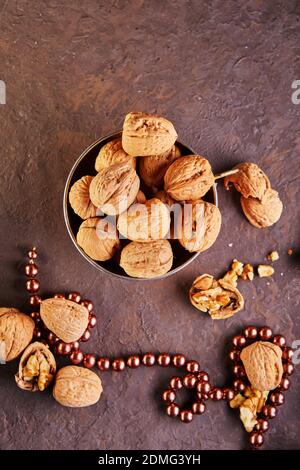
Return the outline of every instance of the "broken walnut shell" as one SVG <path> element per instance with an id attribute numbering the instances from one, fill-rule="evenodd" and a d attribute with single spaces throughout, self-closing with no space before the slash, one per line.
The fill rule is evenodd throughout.
<path id="1" fill-rule="evenodd" d="M 230 408 L 239 408 L 240 412 L 240 418 L 247 432 L 252 432 L 254 427 L 257 422 L 257 416 L 261 411 L 266 402 L 268 395 L 269 391 L 260 391 L 252 387 L 246 387 L 244 391 L 236 395 L 230 402 Z"/>
<path id="2" fill-rule="evenodd" d="M 153 188 L 153 187 L 158 188 L 164 185 L 164 176 L 167 169 L 170 164 L 175 160 L 181 156 L 180 150 L 175 144 L 172 147 L 162 154 L 158 155 L 148 156 L 140 159 L 139 166 L 139 173 L 141 178 L 147 186 Z"/>
<path id="3" fill-rule="evenodd" d="M 232 183 L 237 191 L 241 193 L 243 197 L 247 198 L 249 197 L 256 198 L 260 200 L 262 199 L 267 189 L 271 188 L 270 182 L 266 174 L 261 170 L 257 164 L 249 162 L 244 162 L 235 166 L 234 169 L 240 170 L 236 173 L 225 177 L 224 182 L 225 188 L 229 189 L 230 184 Z"/>
<path id="4" fill-rule="evenodd" d="M 174 144 L 177 138 L 177 134 L 173 125 L 170 121 L 160 116 L 138 112 L 132 112 L 126 115 L 123 126 L 122 139 L 122 147 L 130 156 L 145 156 L 158 155 L 168 151 Z"/>
<path id="5" fill-rule="evenodd" d="M 102 169 L 107 168 L 112 165 L 118 163 L 126 162 L 130 164 L 135 170 L 136 166 L 136 159 L 126 153 L 122 147 L 122 138 L 117 138 L 113 140 L 106 143 L 100 150 L 95 162 L 95 168 L 98 173 Z"/>
<path id="6" fill-rule="evenodd" d="M 139 278 L 151 278 L 163 275 L 171 269 L 173 262 L 173 254 L 171 246 L 168 240 L 157 240 L 145 243 L 137 242 L 133 241 L 124 247 L 121 253 L 120 265 L 129 276 Z"/>
<path id="7" fill-rule="evenodd" d="M 112 258 L 119 248 L 120 244 L 118 235 L 115 227 L 105 218 L 95 217 L 85 220 L 80 226 L 76 239 L 78 244 L 91 259 L 98 261 L 105 261 Z"/>
<path id="8" fill-rule="evenodd" d="M 279 197 L 278 192 L 272 189 L 267 189 L 261 199 L 261 200 L 250 197 L 246 198 L 241 195 L 241 205 L 244 213 L 249 222 L 254 226 L 258 228 L 263 228 L 271 226 L 277 222 L 280 218 L 283 210 L 283 205 Z"/>
<path id="9" fill-rule="evenodd" d="M 97 207 L 93 205 L 90 199 L 89 190 L 91 182 L 94 178 L 91 176 L 83 176 L 80 180 L 76 181 L 72 186 L 69 193 L 69 201 L 71 206 L 74 211 L 80 218 L 85 219 L 96 216 L 97 212 Z"/>
<path id="10" fill-rule="evenodd" d="M 63 298 L 50 298 L 42 301 L 40 307 L 40 315 L 42 320 L 48 329 L 56 335 L 60 339 L 67 343 L 79 340 L 88 326 L 89 312 L 85 306 Z"/>
<path id="11" fill-rule="evenodd" d="M 35 324 L 33 320 L 27 315 L 14 308 L 0 308 L 0 362 L 8 362 L 13 360 L 19 356 L 32 340 Z"/>
<path id="12" fill-rule="evenodd" d="M 54 357 L 48 346 L 40 342 L 34 342 L 27 347 L 23 353 L 20 360 L 18 373 L 14 376 L 18 387 L 24 390 L 33 392 L 38 391 L 44 391 L 52 381 L 56 372 L 56 362 Z"/>

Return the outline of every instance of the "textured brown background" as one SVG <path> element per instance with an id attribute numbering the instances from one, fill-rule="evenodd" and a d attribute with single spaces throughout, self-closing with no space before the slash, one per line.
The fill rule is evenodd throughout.
<path id="1" fill-rule="evenodd" d="M 162 350 L 183 352 L 191 358 L 199 359 L 216 384 L 225 385 L 229 365 L 226 359 L 231 336 L 249 323 L 271 325 L 275 331 L 284 333 L 290 343 L 300 336 L 299 303 L 299 256 L 286 256 L 287 247 L 297 247 L 299 239 L 300 107 L 291 103 L 291 82 L 300 78 L 300 5 L 298 1 L 119 1 L 0 0 L 0 78 L 7 84 L 7 105 L 0 106 L 1 126 L 1 182 L 0 186 L 1 244 L 1 305 L 22 307 L 25 301 L 21 265 L 23 252 L 34 243 L 40 251 L 40 276 L 45 294 L 59 290 L 78 290 L 96 303 L 99 326 L 87 349 L 110 355 Z M 81 258 L 67 235 L 62 214 L 62 199 L 64 184 L 70 168 L 81 151 L 98 137 L 120 128 L 125 113 L 132 110 L 162 113 L 173 121 L 182 139 L 209 158 L 216 172 L 245 159 L 261 164 L 282 197 L 285 208 L 281 221 L 272 229 L 258 230 L 249 225 L 241 214 L 237 195 L 219 188 L 223 225 L 221 235 L 213 247 L 183 272 L 164 281 L 137 283 L 121 281 L 98 273 Z M 240 449 L 246 446 L 245 433 L 235 413 L 227 409 L 225 403 L 209 403 L 208 412 L 187 426 L 164 416 L 158 397 L 172 371 L 155 369 L 103 374 L 105 395 L 95 407 L 73 410 L 60 407 L 48 393 L 32 394 L 17 390 L 13 377 L 17 362 L 0 368 L 0 448 L 6 449 Z M 271 248 L 281 253 L 273 279 L 260 279 L 240 285 L 246 299 L 246 308 L 234 318 L 215 323 L 188 304 L 187 291 L 194 277 L 203 272 L 219 275 L 234 257 L 254 263 L 260 262 Z M 267 436 L 266 449 L 300 448 L 299 374 L 297 370 L 287 399 Z"/>

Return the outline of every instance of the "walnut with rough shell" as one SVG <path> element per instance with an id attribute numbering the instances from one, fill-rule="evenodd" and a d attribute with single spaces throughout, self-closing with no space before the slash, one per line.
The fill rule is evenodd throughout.
<path id="1" fill-rule="evenodd" d="M 241 199 L 241 205 L 244 213 L 249 222 L 254 226 L 258 228 L 262 228 L 271 226 L 277 222 L 280 218 L 283 210 L 283 205 L 279 197 L 278 192 L 272 189 L 267 189 L 263 196 L 261 200 L 256 199 L 251 197 L 246 198 L 242 196 Z"/>
<path id="2" fill-rule="evenodd" d="M 170 212 L 166 205 L 158 199 L 154 198 L 153 199 L 147 200 L 145 204 L 134 204 L 126 211 L 121 214 L 118 219 L 118 229 L 121 234 L 129 240 L 145 242 L 162 239 L 167 235 L 170 229 Z"/>
<path id="3" fill-rule="evenodd" d="M 0 308 L 0 362 L 8 362 L 13 360 L 19 356 L 32 340 L 35 324 L 33 320 L 29 316 L 22 313 L 17 309 L 11 308 Z"/>
<path id="4" fill-rule="evenodd" d="M 103 390 L 101 381 L 97 374 L 85 368 L 76 366 L 66 366 L 59 370 L 56 376 L 55 384 L 53 390 L 53 396 L 57 402 L 63 406 L 72 407 L 84 407 L 92 405 L 98 402 Z"/>
<path id="5" fill-rule="evenodd" d="M 177 134 L 172 123 L 163 117 L 139 112 L 132 112 L 127 114 L 123 125 L 122 142 L 122 147 L 129 155 L 136 156 L 145 156 L 158 155 L 168 151 L 174 144 L 177 138 Z"/>
<path id="6" fill-rule="evenodd" d="M 105 261 L 112 258 L 120 247 L 120 243 L 116 229 L 111 223 L 103 218 L 95 217 L 84 221 L 80 226 L 77 235 L 77 243 L 91 259 L 98 261 Z"/>
<path id="7" fill-rule="evenodd" d="M 236 395 L 230 402 L 230 408 L 239 408 L 240 412 L 240 418 L 247 432 L 252 432 L 253 428 L 257 423 L 257 416 L 261 411 L 266 402 L 268 395 L 268 391 L 260 391 L 254 388 L 250 387 L 246 387 L 245 391 Z"/>
<path id="8" fill-rule="evenodd" d="M 102 169 L 93 179 L 90 186 L 90 197 L 92 202 L 96 207 L 101 209 L 105 214 L 112 215 L 116 215 L 127 209 L 134 201 L 139 190 L 140 182 L 138 175 L 132 166 L 126 162 L 115 164 L 107 168 Z"/>
<path id="9" fill-rule="evenodd" d="M 150 156 L 140 159 L 139 168 L 140 176 L 146 185 L 152 188 L 158 188 L 163 186 L 165 173 L 169 165 L 174 161 L 181 156 L 180 150 L 175 144 L 171 148 L 164 153 L 159 155 Z"/>
<path id="10" fill-rule="evenodd" d="M 95 162 L 95 168 L 98 173 L 102 169 L 107 168 L 112 165 L 118 163 L 126 162 L 130 164 L 135 170 L 136 166 L 136 159 L 125 152 L 122 147 L 122 138 L 117 138 L 105 144 L 100 150 Z"/>
<path id="11" fill-rule="evenodd" d="M 214 176 L 208 160 L 201 156 L 197 155 L 189 155 L 191 156 L 178 157 L 168 168 L 164 177 L 164 189 L 172 198 L 178 201 L 194 201 L 200 199 L 207 193 L 214 183 Z"/>
<path id="12" fill-rule="evenodd" d="M 40 342 L 34 342 L 25 349 L 20 360 L 18 374 L 16 374 L 15 379 L 18 387 L 24 390 L 33 392 L 38 391 L 44 391 L 52 381 L 56 372 L 56 362 L 54 357 L 48 346 Z"/>
<path id="13" fill-rule="evenodd" d="M 121 256 L 120 265 L 129 276 L 139 278 L 152 278 L 163 275 L 171 269 L 173 262 L 173 254 L 171 246 L 168 240 L 158 240 L 146 243 L 136 242 L 130 242 L 122 251 Z"/>
<path id="14" fill-rule="evenodd" d="M 266 190 L 271 188 L 270 181 L 266 175 L 256 164 L 248 162 L 238 164 L 233 169 L 239 169 L 239 172 L 225 177 L 224 182 L 226 189 L 229 189 L 230 184 L 232 183 L 237 191 L 241 193 L 244 198 L 252 197 L 261 200 L 265 194 Z"/>
<path id="15" fill-rule="evenodd" d="M 258 341 L 246 347 L 241 352 L 240 357 L 245 369 L 247 377 L 252 386 L 258 390 L 263 391 L 269 391 L 275 389 L 279 384 L 281 380 L 283 372 L 282 359 L 282 351 L 280 347 L 269 342 Z"/>
<path id="16" fill-rule="evenodd" d="M 40 307 L 40 315 L 42 320 L 48 329 L 55 334 L 58 338 L 67 343 L 79 340 L 88 326 L 89 313 L 86 307 L 64 298 L 50 298 L 42 301 Z"/>
<path id="17" fill-rule="evenodd" d="M 69 201 L 72 208 L 77 215 L 83 219 L 88 219 L 88 218 L 96 216 L 97 212 L 97 207 L 93 205 L 90 198 L 89 191 L 90 185 L 93 178 L 92 176 L 85 176 L 81 178 L 81 179 L 74 183 L 70 190 L 69 195 Z"/>

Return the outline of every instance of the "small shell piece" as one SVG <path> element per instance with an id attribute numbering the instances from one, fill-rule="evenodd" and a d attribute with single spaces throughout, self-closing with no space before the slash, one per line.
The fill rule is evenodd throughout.
<path id="1" fill-rule="evenodd" d="M 93 178 L 92 176 L 83 176 L 82 178 L 74 183 L 70 190 L 69 197 L 69 201 L 72 208 L 77 215 L 83 219 L 85 219 L 96 216 L 97 212 L 97 207 L 93 205 L 90 198 L 89 191 L 90 185 Z"/>
<path id="2" fill-rule="evenodd" d="M 252 197 L 261 200 L 265 194 L 266 190 L 271 188 L 270 182 L 268 178 L 264 172 L 260 169 L 258 165 L 250 162 L 245 162 L 237 165 L 233 168 L 239 169 L 239 172 L 226 177 L 225 176 L 224 183 L 226 189 L 229 189 L 230 184 L 232 183 L 237 191 L 241 193 L 244 198 Z"/>
<path id="3" fill-rule="evenodd" d="M 173 262 L 173 255 L 170 243 L 166 240 L 158 240 L 146 243 L 136 242 L 132 242 L 125 246 L 121 254 L 120 266 L 122 267 L 129 276 L 139 278 L 152 278 L 163 275 L 171 269 Z"/>
<path id="4" fill-rule="evenodd" d="M 163 186 L 165 173 L 169 165 L 175 160 L 181 156 L 180 150 L 175 144 L 163 154 L 145 157 L 140 160 L 139 166 L 140 176 L 146 185 L 152 188 L 158 188 Z"/>
<path id="5" fill-rule="evenodd" d="M 107 168 L 112 165 L 118 163 L 126 162 L 130 164 L 135 170 L 136 166 L 136 159 L 130 156 L 123 150 L 122 146 L 122 142 L 121 138 L 117 138 L 105 144 L 100 150 L 95 162 L 95 168 L 98 173 L 102 169 Z"/>
<path id="6" fill-rule="evenodd" d="M 0 362 L 8 362 L 13 360 L 19 356 L 32 340 L 35 324 L 33 320 L 27 315 L 14 308 L 0 308 Z"/>
<path id="7" fill-rule="evenodd" d="M 80 226 L 77 235 L 77 243 L 91 259 L 98 261 L 105 261 L 111 259 L 119 248 L 120 244 L 116 228 L 109 221 L 99 217 L 96 217 L 85 220 Z"/>
<path id="8" fill-rule="evenodd" d="M 241 198 L 241 205 L 244 213 L 250 223 L 254 226 L 258 228 L 262 228 L 269 227 L 276 223 L 280 219 L 283 209 L 283 205 L 279 197 L 278 192 L 272 189 L 267 189 L 264 194 L 261 200 L 251 197 L 245 198 L 243 195 Z"/>

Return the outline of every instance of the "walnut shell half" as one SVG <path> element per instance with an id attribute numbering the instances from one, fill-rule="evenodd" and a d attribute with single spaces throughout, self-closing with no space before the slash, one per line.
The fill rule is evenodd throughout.
<path id="1" fill-rule="evenodd" d="M 168 151 L 174 144 L 177 138 L 177 134 L 172 123 L 163 117 L 139 112 L 132 112 L 127 114 L 123 125 L 122 142 L 123 149 L 130 155 L 135 156 L 145 156 L 158 155 Z"/>
<path id="2" fill-rule="evenodd" d="M 121 138 L 117 138 L 105 144 L 100 150 L 95 162 L 95 168 L 98 173 L 102 169 L 107 168 L 112 165 L 118 163 L 126 162 L 130 164 L 135 170 L 136 166 L 136 159 L 132 157 L 125 152 L 122 147 L 122 142 Z"/>
<path id="3" fill-rule="evenodd" d="M 97 217 L 85 220 L 80 226 L 77 235 L 77 243 L 91 259 L 98 261 L 105 261 L 111 259 L 119 248 L 120 244 L 116 229 L 110 222 L 103 218 Z"/>
<path id="4" fill-rule="evenodd" d="M 16 374 L 15 379 L 18 387 L 24 390 L 33 392 L 38 391 L 44 391 L 54 378 L 56 371 L 56 361 L 48 346 L 40 342 L 34 342 L 26 348 L 20 360 L 18 374 Z"/>
<path id="5" fill-rule="evenodd" d="M 115 164 L 107 168 L 100 170 L 91 183 L 90 188 L 90 196 L 92 203 L 106 214 L 111 215 L 116 215 L 123 212 L 125 210 L 133 203 L 139 190 L 140 182 L 139 178 L 136 172 L 128 162 L 122 162 L 124 163 Z"/>
<path id="6" fill-rule="evenodd" d="M 175 144 L 163 154 L 150 156 L 140 159 L 139 169 L 140 176 L 146 185 L 152 188 L 154 187 L 157 188 L 163 186 L 165 173 L 169 165 L 175 160 L 181 156 L 181 153 L 179 149 Z"/>
<path id="7" fill-rule="evenodd" d="M 89 190 L 91 182 L 94 178 L 91 176 L 83 176 L 81 179 L 74 183 L 70 190 L 69 195 L 69 201 L 72 208 L 77 215 L 83 219 L 85 219 L 96 216 L 97 212 L 97 207 L 93 205 L 90 199 Z"/>
<path id="8" fill-rule="evenodd" d="M 248 162 L 238 164 L 234 168 L 240 171 L 224 178 L 224 184 L 227 190 L 229 188 L 231 183 L 234 184 L 235 189 L 239 192 L 246 198 L 251 197 L 259 199 L 262 199 L 267 189 L 271 188 L 270 182 L 268 178 L 264 172 L 260 169 L 258 165 Z"/>
<path id="9" fill-rule="evenodd" d="M 169 166 L 164 176 L 165 190 L 172 198 L 178 201 L 192 201 L 200 199 L 207 193 L 214 183 L 214 176 L 210 164 L 204 157 L 197 155 L 191 155 L 178 158 Z"/>
<path id="10" fill-rule="evenodd" d="M 283 205 L 279 197 L 278 192 L 272 189 L 267 189 L 263 196 L 261 200 L 250 197 L 246 198 L 241 195 L 241 205 L 244 213 L 249 222 L 254 226 L 258 228 L 263 228 L 271 226 L 277 222 L 280 218 L 283 210 Z"/>
<path id="11" fill-rule="evenodd" d="M 121 254 L 120 265 L 129 276 L 139 278 L 152 278 L 163 275 L 171 269 L 173 262 L 173 253 L 169 241 L 165 240 L 159 240 L 146 243 L 132 242 L 125 246 Z"/>
<path id="12" fill-rule="evenodd" d="M 27 315 L 14 308 L 0 308 L 0 362 L 8 362 L 13 360 L 18 357 L 31 341 L 32 339 L 35 326 L 34 321 Z"/>

